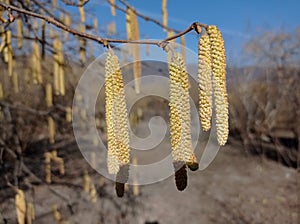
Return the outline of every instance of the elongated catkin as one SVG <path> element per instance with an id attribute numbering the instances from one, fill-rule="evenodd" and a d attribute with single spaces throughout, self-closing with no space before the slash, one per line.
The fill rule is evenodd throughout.
<path id="1" fill-rule="evenodd" d="M 216 118 L 217 138 L 220 145 L 224 145 L 227 140 L 229 132 L 228 123 L 228 105 L 226 85 L 226 59 L 224 43 L 222 35 L 218 28 L 215 26 L 208 26 L 207 31 L 209 36 L 211 48 L 212 65 L 213 77 L 213 84 L 214 98 L 216 114 Z"/>
<path id="2" fill-rule="evenodd" d="M 212 73 L 211 64 L 210 45 L 210 41 L 208 36 L 207 35 L 203 35 L 199 38 L 198 49 L 198 73 L 199 95 L 199 107 L 200 119 L 202 127 L 204 131 L 208 131 L 209 130 L 211 126 L 212 108 L 212 79 L 211 77 Z"/>
<path id="3" fill-rule="evenodd" d="M 121 166 L 125 165 L 129 163 L 129 137 L 128 116 L 126 107 L 124 87 L 121 70 L 119 64 L 118 57 L 110 52 L 108 52 L 105 68 L 105 75 L 106 73 L 105 81 L 106 103 L 106 116 L 107 130 L 108 152 L 108 169 L 109 173 L 113 174 L 117 174 Z"/>
<path id="4" fill-rule="evenodd" d="M 191 136 L 190 123 L 190 114 L 189 91 L 189 82 L 185 64 L 181 55 L 177 54 L 176 56 L 172 57 L 169 68 L 170 72 L 170 126 L 171 136 L 172 154 L 174 162 L 183 162 L 185 163 L 194 170 L 193 166 L 196 167 L 195 160 L 190 160 L 196 156 L 193 153 Z"/>
<path id="5" fill-rule="evenodd" d="M 17 193 L 15 197 L 15 204 L 17 216 L 18 224 L 25 224 L 26 216 L 26 204 L 25 195 L 23 191 L 19 189 L 17 189 Z"/>

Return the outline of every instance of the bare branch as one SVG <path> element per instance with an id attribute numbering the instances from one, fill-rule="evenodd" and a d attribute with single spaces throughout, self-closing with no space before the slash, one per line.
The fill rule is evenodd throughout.
<path id="1" fill-rule="evenodd" d="M 85 0 L 80 2 L 81 3 L 76 3 L 72 1 L 68 0 L 62 0 L 63 3 L 69 6 L 72 6 L 81 7 L 85 5 L 89 2 L 89 0 Z"/>

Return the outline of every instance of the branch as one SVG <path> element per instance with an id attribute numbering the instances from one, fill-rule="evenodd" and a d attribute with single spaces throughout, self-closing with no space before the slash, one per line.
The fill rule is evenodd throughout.
<path id="1" fill-rule="evenodd" d="M 120 39 L 104 38 L 90 34 L 78 31 L 64 24 L 52 17 L 46 16 L 27 10 L 23 9 L 10 5 L 5 4 L 0 2 L 0 6 L 9 11 L 10 10 L 30 16 L 44 20 L 49 23 L 54 25 L 59 28 L 72 34 L 79 37 L 85 38 L 90 40 L 95 41 L 105 46 L 108 46 L 108 43 L 123 43 L 142 44 L 146 44 L 155 45 L 159 47 L 165 47 L 168 42 L 169 41 L 177 38 L 184 35 L 189 32 L 193 30 L 195 30 L 198 34 L 199 32 L 199 28 L 197 27 L 207 27 L 207 25 L 196 22 L 192 24 L 185 30 L 175 35 L 160 41 L 148 40 L 134 40 L 130 41 L 126 39 Z"/>

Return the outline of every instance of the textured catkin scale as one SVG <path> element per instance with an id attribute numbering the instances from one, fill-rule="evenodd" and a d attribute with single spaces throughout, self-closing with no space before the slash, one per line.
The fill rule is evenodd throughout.
<path id="1" fill-rule="evenodd" d="M 201 124 L 202 128 L 205 132 L 209 130 L 211 126 L 212 108 L 212 80 L 211 76 L 212 72 L 211 67 L 210 42 L 209 38 L 207 35 L 203 35 L 199 38 L 198 49 L 198 73 L 199 95 L 199 111 Z"/>
<path id="2" fill-rule="evenodd" d="M 228 105 L 226 85 L 226 58 L 223 38 L 221 33 L 216 26 L 208 26 L 207 31 L 209 36 L 211 49 L 212 66 L 213 76 L 213 80 L 214 100 L 215 104 L 216 118 L 217 137 L 219 145 L 224 145 L 227 140 L 229 132 L 228 123 Z"/>
<path id="3" fill-rule="evenodd" d="M 175 182 L 176 186 L 179 191 L 183 191 L 187 186 L 187 175 L 186 166 L 185 162 L 181 161 L 176 161 L 178 162 L 173 162 L 173 164 L 175 171 Z"/>
<path id="4" fill-rule="evenodd" d="M 26 204 L 25 195 L 23 191 L 19 189 L 17 189 L 17 194 L 15 196 L 15 204 L 17 216 L 18 224 L 25 224 L 26 218 Z"/>

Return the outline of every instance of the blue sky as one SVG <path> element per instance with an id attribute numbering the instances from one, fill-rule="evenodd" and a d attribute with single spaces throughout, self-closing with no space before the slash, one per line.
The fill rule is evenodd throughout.
<path id="1" fill-rule="evenodd" d="M 169 21 L 169 26 L 178 30 L 182 30 L 195 21 L 197 21 L 208 24 L 215 24 L 220 28 L 224 36 L 229 63 L 238 65 L 243 44 L 248 40 L 250 40 L 252 36 L 265 30 L 280 31 L 280 30 L 291 31 L 300 26 L 300 0 L 267 0 L 263 1 L 255 0 L 248 1 L 242 0 L 217 0 L 213 1 L 189 0 L 184 1 L 174 0 L 167 0 L 167 6 Z M 125 27 L 125 17 L 124 13 L 117 11 L 117 17 L 111 16 L 108 4 L 104 1 L 100 1 L 92 0 L 87 6 L 87 9 L 97 9 L 96 13 L 99 19 L 100 26 L 105 27 L 108 22 L 116 21 L 118 30 L 120 37 L 126 38 Z M 161 20 L 161 0 L 127 0 L 132 5 L 139 11 L 151 17 Z M 159 39 L 166 37 L 166 33 L 158 26 L 150 22 L 145 22 L 139 19 L 140 25 L 140 32 L 142 37 L 146 35 L 150 38 Z M 193 49 L 197 47 L 197 35 L 194 33 L 186 35 L 187 42 L 187 46 Z M 116 0 L 117 5 L 123 5 L 117 0 Z M 96 3 L 97 7 L 94 7 Z"/>

